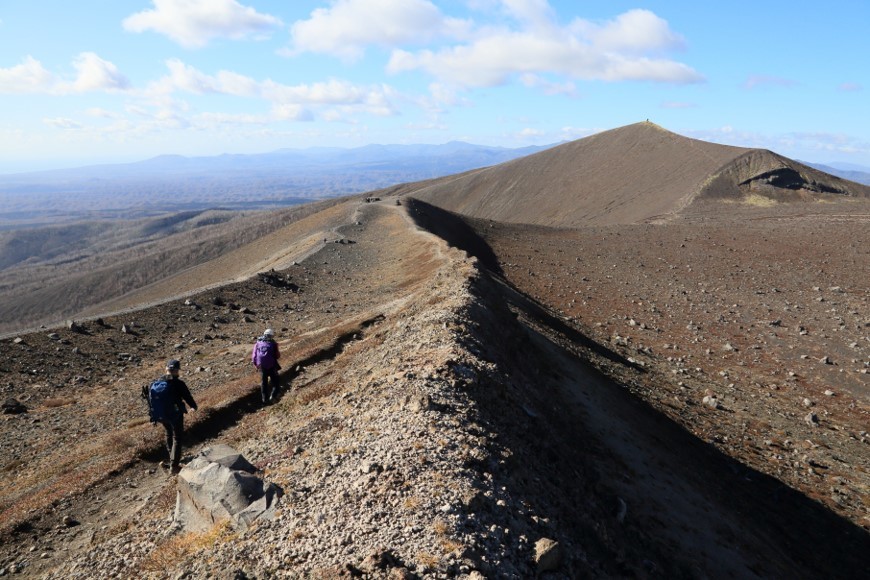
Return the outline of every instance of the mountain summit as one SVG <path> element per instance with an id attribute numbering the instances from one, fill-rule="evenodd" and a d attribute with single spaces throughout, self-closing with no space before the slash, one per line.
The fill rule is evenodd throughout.
<path id="1" fill-rule="evenodd" d="M 492 167 L 438 180 L 421 190 L 414 192 L 414 196 L 451 211 L 475 217 L 499 221 L 565 227 L 637 223 L 655 221 L 676 215 L 694 202 L 714 200 L 744 201 L 759 196 L 771 202 L 815 200 L 826 196 L 869 197 L 870 188 L 835 177 L 766 150 L 727 146 L 684 137 L 647 121 L 607 131 Z"/>

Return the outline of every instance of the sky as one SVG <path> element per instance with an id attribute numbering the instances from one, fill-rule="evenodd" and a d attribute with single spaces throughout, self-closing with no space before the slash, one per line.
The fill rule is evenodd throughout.
<path id="1" fill-rule="evenodd" d="M 765 148 L 803 161 L 851 163 L 870 168 L 870 33 L 870 1 L 832 0 L 823 3 L 768 0 L 622 2 L 618 0 L 331 0 L 322 2 L 249 0 L 49 0 L 30 2 L 0 1 L 0 173 L 136 161 L 164 154 L 202 156 L 318 146 L 355 147 L 368 144 L 443 143 L 455 140 L 509 148 L 573 140 L 647 119 L 681 135 L 731 145 Z"/>

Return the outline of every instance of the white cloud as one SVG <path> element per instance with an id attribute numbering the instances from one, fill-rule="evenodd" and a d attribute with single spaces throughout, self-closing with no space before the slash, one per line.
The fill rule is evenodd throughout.
<path id="1" fill-rule="evenodd" d="M 512 17 L 523 24 L 531 28 L 546 31 L 555 25 L 555 13 L 547 0 L 500 0 L 504 10 Z"/>
<path id="2" fill-rule="evenodd" d="M 65 118 L 44 118 L 43 121 L 45 124 L 56 128 L 67 129 L 79 129 L 83 126 L 81 124 L 71 119 Z"/>
<path id="3" fill-rule="evenodd" d="M 8 68 L 0 68 L 0 93 L 9 94 L 21 94 L 49 92 L 56 81 L 53 75 L 45 69 L 40 62 L 28 55 L 21 64 Z"/>
<path id="4" fill-rule="evenodd" d="M 78 73 L 76 80 L 72 84 L 60 86 L 62 92 L 82 93 L 96 91 L 116 91 L 129 89 L 130 84 L 126 77 L 122 75 L 114 64 L 101 58 L 94 53 L 86 52 L 79 55 L 73 63 Z"/>
<path id="5" fill-rule="evenodd" d="M 669 83 L 693 83 L 703 81 L 703 76 L 685 64 L 656 56 L 660 51 L 682 47 L 682 38 L 670 31 L 666 22 L 650 12 L 642 10 L 630 11 L 603 25 L 577 20 L 566 27 L 559 27 L 552 19 L 549 3 L 533 0 L 504 1 L 510 14 L 518 20 L 522 29 L 490 28 L 480 30 L 472 42 L 435 50 L 424 50 L 414 53 L 403 50 L 394 50 L 388 65 L 388 71 L 395 73 L 414 70 L 423 70 L 440 80 L 468 87 L 484 87 L 505 84 L 516 75 L 532 78 L 542 75 L 559 75 L 578 80 L 625 81 L 647 81 Z"/>
<path id="6" fill-rule="evenodd" d="M 650 11 L 641 9 L 634 9 L 619 15 L 613 20 L 600 25 L 579 19 L 574 21 L 570 27 L 577 35 L 587 39 L 600 50 L 637 54 L 643 54 L 655 51 L 682 49 L 686 45 L 683 37 L 671 31 L 667 22 Z"/>
<path id="7" fill-rule="evenodd" d="M 515 135 L 517 138 L 525 140 L 528 139 L 534 139 L 542 137 L 546 134 L 544 131 L 538 129 L 530 128 L 524 128 Z"/>
<path id="8" fill-rule="evenodd" d="M 46 70 L 39 61 L 30 56 L 26 57 L 20 65 L 0 70 L 0 93 L 13 94 L 41 94 L 64 95 L 103 91 L 111 92 L 128 90 L 129 82 L 113 63 L 109 62 L 90 52 L 85 52 L 77 56 L 73 62 L 76 73 L 75 79 L 69 82 L 61 80 L 58 76 Z"/>
<path id="9" fill-rule="evenodd" d="M 392 47 L 407 43 L 420 43 L 444 36 L 455 36 L 464 34 L 470 26 L 468 22 L 444 16 L 434 4 L 427 0 L 334 0 L 329 8 L 320 8 L 313 11 L 309 19 L 295 22 L 291 28 L 292 47 L 286 53 L 290 55 L 311 52 L 335 55 L 347 61 L 359 60 L 368 45 Z"/>
<path id="10" fill-rule="evenodd" d="M 282 25 L 281 20 L 273 16 L 260 13 L 248 6 L 244 6 L 233 0 L 152 0 L 153 9 L 136 13 L 124 19 L 122 25 L 126 30 L 139 33 L 151 30 L 164 35 L 187 48 L 201 48 L 214 38 L 228 38 L 236 40 L 252 36 L 266 36 L 274 29 Z"/>
<path id="11" fill-rule="evenodd" d="M 221 71 L 214 75 L 209 75 L 177 59 L 171 59 L 166 62 L 169 74 L 151 85 L 145 93 L 155 105 L 173 101 L 171 97 L 175 92 L 190 93 L 195 95 L 212 94 L 262 99 L 271 103 L 273 114 L 277 120 L 313 120 L 314 110 L 320 111 L 321 117 L 327 119 L 326 110 L 331 107 L 342 107 L 342 117 L 354 113 L 365 113 L 380 116 L 390 116 L 398 113 L 394 102 L 399 96 L 389 85 L 360 86 L 346 81 L 334 79 L 318 83 L 291 85 L 282 84 L 269 79 L 259 81 L 231 71 Z"/>

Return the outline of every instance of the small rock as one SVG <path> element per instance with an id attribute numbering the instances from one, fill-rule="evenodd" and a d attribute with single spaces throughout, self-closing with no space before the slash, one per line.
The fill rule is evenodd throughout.
<path id="1" fill-rule="evenodd" d="M 28 410 L 26 406 L 15 398 L 13 397 L 9 397 L 0 405 L 3 414 L 19 414 L 26 413 Z"/>
<path id="2" fill-rule="evenodd" d="M 537 565 L 537 569 L 538 573 L 550 572 L 558 569 L 561 563 L 562 556 L 561 552 L 561 548 L 558 542 L 548 538 L 541 538 L 535 544 L 535 561 Z"/>
<path id="3" fill-rule="evenodd" d="M 809 413 L 804 419 L 805 421 L 808 425 L 813 427 L 818 426 L 819 421 L 817 415 L 814 413 Z"/>
<path id="4" fill-rule="evenodd" d="M 825 356 L 820 359 L 819 358 L 819 363 L 827 365 L 833 364 L 828 356 Z"/>
<path id="5" fill-rule="evenodd" d="M 834 396 L 835 394 L 833 390 L 827 389 L 829 390 L 825 390 L 824 394 L 827 396 Z"/>

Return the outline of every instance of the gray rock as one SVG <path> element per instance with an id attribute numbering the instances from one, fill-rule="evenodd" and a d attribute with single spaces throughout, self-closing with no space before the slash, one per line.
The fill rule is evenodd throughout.
<path id="1" fill-rule="evenodd" d="M 246 531 L 254 521 L 272 519 L 283 490 L 275 484 L 266 482 L 253 475 L 254 467 L 236 451 L 224 444 L 205 450 L 180 471 L 178 478 L 177 498 L 174 519 L 184 530 L 202 532 L 221 522 L 229 520 L 234 527 Z"/>
<path id="2" fill-rule="evenodd" d="M 416 395 L 409 395 L 406 399 L 406 407 L 413 412 L 419 412 L 429 410 L 431 407 L 431 401 L 426 394 L 420 394 Z"/>
<path id="3" fill-rule="evenodd" d="M 202 450 L 200 455 L 210 462 L 218 464 L 233 470 L 245 471 L 249 473 L 255 473 L 256 469 L 252 464 L 245 459 L 243 455 L 230 446 L 223 444 L 217 444 Z"/>

